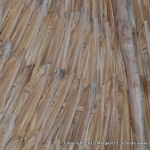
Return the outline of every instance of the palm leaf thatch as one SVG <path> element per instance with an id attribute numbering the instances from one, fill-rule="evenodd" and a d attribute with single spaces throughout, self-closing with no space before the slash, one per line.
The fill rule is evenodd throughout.
<path id="1" fill-rule="evenodd" d="M 150 139 L 150 0 L 0 0 L 0 150 L 72 150 L 76 149 L 99 150 L 111 149 L 128 150 L 145 150 L 150 149 L 148 142 Z M 138 142 L 145 142 L 144 145 Z M 108 142 L 110 142 L 117 142 L 114 144 Z"/>

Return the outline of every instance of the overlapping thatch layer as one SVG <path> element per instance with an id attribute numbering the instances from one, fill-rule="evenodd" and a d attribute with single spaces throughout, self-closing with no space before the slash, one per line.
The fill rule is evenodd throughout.
<path id="1" fill-rule="evenodd" d="M 0 149 L 5 150 L 67 150 L 81 149 L 94 150 L 103 150 L 107 149 L 114 150 L 130 150 L 134 148 L 134 144 L 116 144 L 112 145 L 97 144 L 65 145 L 64 141 L 115 141 L 125 141 L 127 142 L 134 141 L 133 135 L 131 115 L 127 80 L 123 57 L 120 48 L 120 43 L 114 15 L 113 0 L 0 0 L 0 97 Z M 146 141 L 150 140 L 150 43 L 150 30 L 149 26 L 150 20 L 150 0 L 132 0 L 128 5 L 129 16 L 136 52 L 136 56 L 144 98 L 144 113 Z"/>

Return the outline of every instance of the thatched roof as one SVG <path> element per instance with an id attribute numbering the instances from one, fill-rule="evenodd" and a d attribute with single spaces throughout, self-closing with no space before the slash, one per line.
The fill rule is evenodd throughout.
<path id="1" fill-rule="evenodd" d="M 120 15 L 114 6 L 116 0 L 0 0 L 0 98 L 0 149 L 13 150 L 54 150 L 72 150 L 76 149 L 99 150 L 112 149 L 129 150 L 134 148 L 134 144 L 110 144 L 88 143 L 80 144 L 70 143 L 64 144 L 64 142 L 95 141 L 99 142 L 120 141 L 130 142 L 140 138 L 136 137 L 137 131 L 140 136 L 142 131 L 146 141 L 150 140 L 150 119 L 149 117 L 150 105 L 150 30 L 149 26 L 150 20 L 150 0 L 127 0 L 127 7 L 130 29 L 133 38 L 132 43 L 134 45 L 136 57 L 136 62 L 140 79 L 140 87 L 143 93 L 142 104 L 144 104 L 143 112 L 141 112 L 142 106 L 137 105 L 137 118 L 140 114 L 144 120 L 142 125 L 138 127 L 139 122 L 134 121 L 134 107 L 132 107 L 134 99 L 129 96 L 130 90 L 129 78 L 127 72 L 127 67 L 121 50 L 122 46 L 122 42 L 118 33 L 118 26 L 116 21 L 117 15 L 121 18 L 122 12 Z"/>

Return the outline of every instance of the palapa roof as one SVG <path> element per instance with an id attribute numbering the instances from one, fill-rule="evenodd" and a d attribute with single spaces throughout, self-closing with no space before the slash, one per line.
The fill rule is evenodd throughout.
<path id="1" fill-rule="evenodd" d="M 128 142 L 133 141 L 133 133 L 129 97 L 129 90 L 126 71 L 121 51 L 119 38 L 115 20 L 115 12 L 113 8 L 114 0 L 1 0 L 0 3 L 0 96 L 0 149 L 13 150 L 54 150 L 70 150 L 79 149 L 96 150 L 113 149 L 128 150 L 133 149 L 134 144 L 99 144 L 65 143 L 63 142 L 102 141 L 106 142 L 113 141 L 124 141 Z M 145 127 L 146 141 L 150 140 L 150 131 L 149 133 L 150 121 L 149 115 L 150 107 L 150 28 L 150 0 L 128 0 L 128 11 L 135 49 L 137 62 L 141 83 L 141 87 L 143 92 Z"/>

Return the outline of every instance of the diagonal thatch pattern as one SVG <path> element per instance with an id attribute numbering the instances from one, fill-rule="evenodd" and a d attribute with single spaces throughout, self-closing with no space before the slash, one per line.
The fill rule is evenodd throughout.
<path id="1" fill-rule="evenodd" d="M 64 145 L 63 142 L 68 141 L 125 141 L 129 142 L 134 140 L 133 136 L 134 132 L 132 126 L 131 114 L 129 100 L 127 76 L 121 50 L 121 46 L 116 25 L 113 4 L 113 0 L 0 0 L 0 97 L 0 149 L 13 150 L 29 150 L 33 149 L 38 150 L 71 150 L 76 149 L 99 150 L 109 149 L 130 150 L 134 148 L 133 144 L 115 145 L 93 145 L 87 144 L 79 145 Z M 150 21 L 150 0 L 131 0 L 128 7 L 129 18 L 133 35 L 134 45 L 136 49 L 136 56 L 144 99 L 144 114 L 146 141 L 150 140 L 150 112 L 150 29 L 149 25 Z"/>

